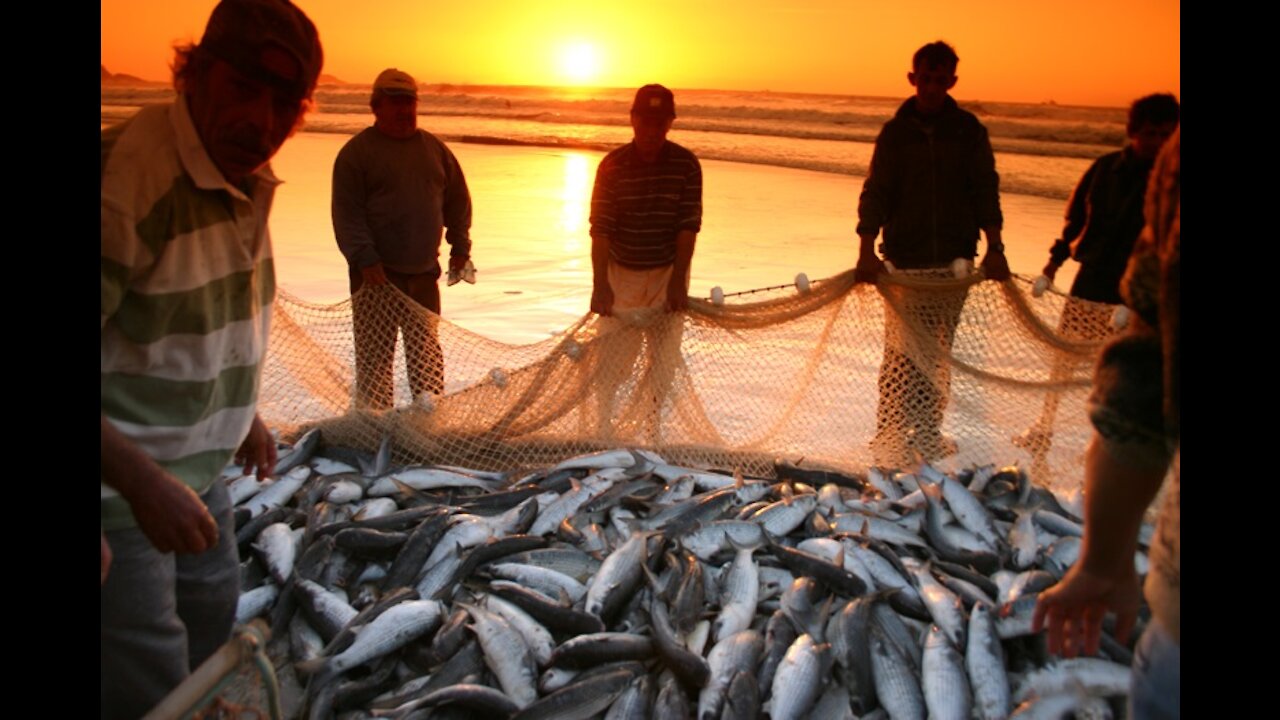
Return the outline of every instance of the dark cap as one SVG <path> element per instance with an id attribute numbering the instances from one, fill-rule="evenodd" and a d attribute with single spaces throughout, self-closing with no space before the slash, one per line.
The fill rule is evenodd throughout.
<path id="1" fill-rule="evenodd" d="M 380 92 L 387 95 L 396 95 L 414 97 L 418 97 L 418 85 L 412 76 L 405 72 L 394 68 L 388 68 L 378 75 L 373 85 L 374 92 Z"/>
<path id="2" fill-rule="evenodd" d="M 669 118 L 675 118 L 674 99 L 673 93 L 664 86 L 657 84 L 650 84 L 642 87 L 637 90 L 631 111 L 635 115 Z"/>
<path id="3" fill-rule="evenodd" d="M 262 78 L 279 86 L 284 86 L 304 97 L 310 96 L 316 84 L 323 62 L 323 55 L 316 28 L 303 11 L 287 0 L 221 0 L 210 16 L 199 48 L 224 61 L 246 75 Z M 300 70 L 299 78 L 283 77 L 265 67 L 262 61 L 262 51 L 269 46 L 275 46 L 296 60 Z"/>

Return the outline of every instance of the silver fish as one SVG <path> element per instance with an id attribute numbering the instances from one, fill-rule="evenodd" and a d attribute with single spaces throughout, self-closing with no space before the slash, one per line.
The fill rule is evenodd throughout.
<path id="1" fill-rule="evenodd" d="M 748 628 L 755 617 L 759 591 L 759 584 L 756 564 L 752 556 L 756 546 L 737 546 L 737 554 L 724 580 L 721 610 L 713 626 L 713 641 L 718 642 Z"/>
<path id="2" fill-rule="evenodd" d="M 289 471 L 282 477 L 246 501 L 241 507 L 249 511 L 251 517 L 256 517 L 270 508 L 281 506 L 300 489 L 311 473 L 311 468 L 304 466 L 300 466 Z"/>
<path id="3" fill-rule="evenodd" d="M 940 628 L 935 625 L 930 629 L 925 645 L 922 661 L 922 688 L 930 718 L 941 720 L 968 720 L 971 710 L 972 698 L 963 658 L 957 649 L 953 647 Z"/>
<path id="4" fill-rule="evenodd" d="M 763 651 L 763 639 L 758 631 L 748 629 L 732 635 L 717 642 L 708 655 L 708 664 L 710 671 L 710 680 L 699 694 L 697 715 L 700 720 L 711 720 L 718 717 L 729 685 L 735 675 L 740 671 L 753 672 Z"/>
<path id="5" fill-rule="evenodd" d="M 778 669 L 773 681 L 771 694 L 772 702 L 771 717 L 775 720 L 787 720 L 803 718 L 818 698 L 825 677 L 829 674 L 831 665 L 830 644 L 818 643 L 807 633 L 802 635 L 791 645 Z"/>
<path id="6" fill-rule="evenodd" d="M 631 536 L 627 541 L 604 560 L 596 576 L 592 578 L 588 588 L 584 610 L 603 619 L 611 615 L 634 591 L 639 585 L 643 578 L 640 564 L 646 562 L 648 533 L 638 533 Z"/>
<path id="7" fill-rule="evenodd" d="M 298 670 L 306 675 L 320 670 L 329 675 L 338 674 L 376 658 L 383 656 L 434 630 L 443 618 L 443 605 L 437 601 L 425 600 L 414 600 L 402 602 L 380 614 L 373 621 L 357 630 L 356 638 L 346 650 L 330 658 L 318 658 L 310 662 L 297 664 Z"/>
<path id="8" fill-rule="evenodd" d="M 871 641 L 872 673 L 879 701 L 893 720 L 924 720 L 926 709 L 923 695 L 918 678 L 912 669 L 878 633 L 873 631 Z"/>
<path id="9" fill-rule="evenodd" d="M 1008 716 L 1011 709 L 1011 692 L 1000 638 L 996 633 L 991 611 L 986 605 L 975 605 L 970 615 L 968 645 L 965 655 L 965 663 L 973 693 L 975 714 L 982 720 L 997 720 Z"/>
<path id="10" fill-rule="evenodd" d="M 555 645 L 553 637 L 546 627 L 539 623 L 517 606 L 495 595 L 484 595 L 483 602 L 485 608 L 499 615 L 509 623 L 525 640 L 539 666 L 544 667 L 549 666 Z"/>
<path id="11" fill-rule="evenodd" d="M 244 593 L 238 598 L 235 619 L 236 624 L 245 624 L 266 612 L 274 604 L 279 593 L 278 586 L 271 583 L 267 583 Z"/>

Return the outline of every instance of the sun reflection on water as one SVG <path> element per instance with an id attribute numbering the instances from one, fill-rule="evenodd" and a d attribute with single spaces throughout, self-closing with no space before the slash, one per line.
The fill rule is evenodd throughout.
<path id="1" fill-rule="evenodd" d="M 564 157 L 564 183 L 561 195 L 562 204 L 561 209 L 560 228 L 564 234 L 564 251 L 569 254 L 582 253 L 585 248 L 583 240 L 585 220 L 588 214 L 588 205 L 590 197 L 590 177 L 588 156 L 580 153 L 567 153 Z"/>

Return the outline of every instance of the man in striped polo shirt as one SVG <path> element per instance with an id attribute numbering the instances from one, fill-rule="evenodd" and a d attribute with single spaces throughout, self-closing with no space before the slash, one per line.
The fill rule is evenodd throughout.
<path id="1" fill-rule="evenodd" d="M 605 317 L 601 328 L 611 327 L 614 315 L 631 327 L 615 333 L 600 347 L 595 389 L 599 405 L 599 428 L 609 439 L 616 439 L 619 427 L 646 434 L 650 442 L 659 442 L 661 411 L 682 361 L 683 318 L 677 316 L 653 317 L 687 309 L 690 268 L 702 212 L 702 176 L 699 161 L 690 151 L 666 139 L 675 117 L 673 93 L 662 85 L 650 84 L 637 90 L 630 115 L 634 141 L 607 154 L 598 165 L 590 211 L 593 276 L 591 310 Z M 625 411 L 619 412 L 616 395 L 633 371 L 641 381 Z M 643 349 L 648 355 L 636 362 Z"/>
<path id="2" fill-rule="evenodd" d="M 103 131 L 101 177 L 101 461 L 103 538 L 112 555 L 101 592 L 101 716 L 127 718 L 142 716 L 230 637 L 239 590 L 239 563 L 229 498 L 218 473 L 234 458 L 265 478 L 275 463 L 275 443 L 255 410 L 275 288 L 267 219 L 277 180 L 267 163 L 301 121 L 319 74 L 323 55 L 315 28 L 303 12 L 285 0 L 223 0 L 213 11 L 200 44 L 178 48 L 174 64 L 175 102 L 145 108 L 128 121 Z"/>
<path id="3" fill-rule="evenodd" d="M 651 84 L 637 90 L 630 115 L 635 140 L 605 155 L 597 170 L 590 210 L 594 282 L 590 310 L 606 317 L 619 311 L 641 308 L 662 308 L 670 312 L 687 308 L 689 276 L 696 236 L 700 229 L 702 205 L 702 177 L 700 164 L 692 152 L 666 139 L 675 117 L 673 92 L 661 85 Z"/>

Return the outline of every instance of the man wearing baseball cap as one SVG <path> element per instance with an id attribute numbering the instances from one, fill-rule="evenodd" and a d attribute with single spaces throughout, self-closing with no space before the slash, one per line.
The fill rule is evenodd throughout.
<path id="1" fill-rule="evenodd" d="M 101 593 L 101 717 L 137 718 L 152 708 L 230 637 L 239 593 L 239 564 L 232 512 L 220 471 L 233 459 L 264 478 L 275 466 L 275 442 L 255 410 L 275 288 L 268 217 L 277 181 L 267 162 L 299 125 L 309 105 L 324 60 L 316 29 L 304 13 L 286 0 L 223 0 L 214 8 L 200 43 L 176 48 L 173 103 L 145 107 L 129 120 L 102 132 L 101 199 L 101 511 L 105 572 Z"/>
<path id="2" fill-rule="evenodd" d="M 470 263 L 472 205 L 464 174 L 452 151 L 434 135 L 417 127 L 418 84 L 408 73 L 391 67 L 379 74 L 374 83 L 370 102 L 375 124 L 354 136 L 339 153 L 334 166 L 332 189 L 332 218 L 337 245 L 348 262 L 352 297 L 356 372 L 355 406 L 382 411 L 393 406 L 393 368 L 397 329 L 403 333 L 410 390 L 414 399 L 443 392 L 443 357 L 434 326 L 441 309 L 439 252 L 442 236 L 451 245 L 449 265 L 451 280 L 460 274 L 474 283 L 474 268 Z M 408 305 L 399 294 L 388 291 L 387 285 L 394 285 L 414 302 Z"/>
<path id="3" fill-rule="evenodd" d="M 702 177 L 700 165 L 693 153 L 666 138 L 676 116 L 673 93 L 662 85 L 650 84 L 638 89 L 630 113 L 634 141 L 607 154 L 599 164 L 593 191 L 590 214 L 594 282 L 590 310 L 607 317 L 618 311 L 642 308 L 661 308 L 671 312 L 686 309 L 690 268 L 702 212 Z"/>
<path id="4" fill-rule="evenodd" d="M 600 403 L 601 426 L 607 433 L 617 417 L 614 395 L 636 363 L 636 356 L 645 347 L 649 353 L 643 364 L 651 369 L 643 374 L 652 401 L 649 419 L 656 434 L 658 416 L 681 360 L 682 318 L 674 316 L 652 324 L 641 319 L 659 312 L 673 313 L 687 309 L 690 268 L 702 212 L 702 176 L 700 163 L 692 152 L 666 139 L 676 115 L 673 92 L 661 85 L 649 84 L 637 90 L 630 113 L 633 141 L 608 153 L 598 166 L 590 208 L 593 278 L 590 309 L 599 315 L 642 324 L 646 342 L 636 332 L 618 333 L 604 349 L 597 392 Z"/>

